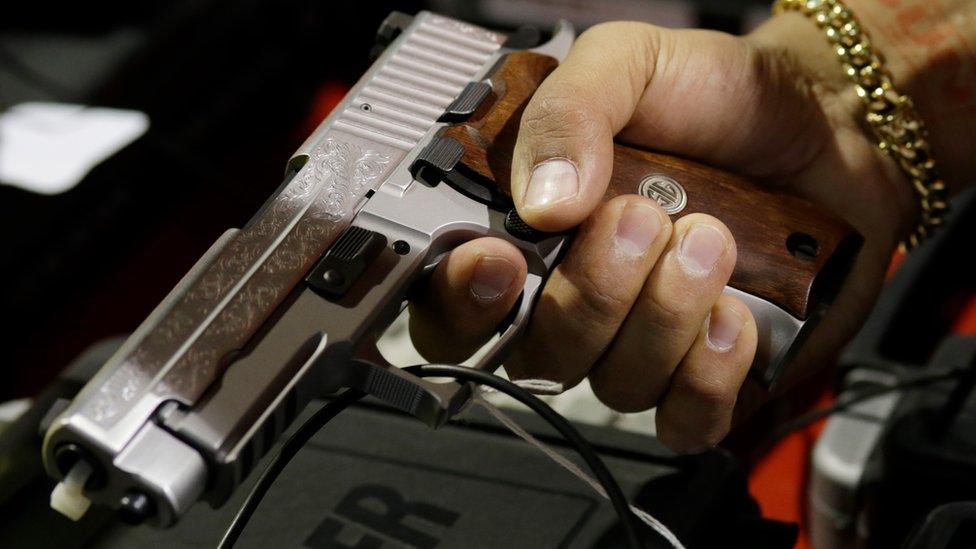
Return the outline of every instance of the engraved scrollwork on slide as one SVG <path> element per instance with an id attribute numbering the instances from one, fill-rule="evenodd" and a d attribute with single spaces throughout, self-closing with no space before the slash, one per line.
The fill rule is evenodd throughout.
<path id="1" fill-rule="evenodd" d="M 128 356 L 124 357 L 86 409 L 90 417 L 103 424 L 127 410 L 132 401 L 149 389 L 149 383 L 163 373 L 162 380 L 151 390 L 162 398 L 176 398 L 186 402 L 198 398 L 222 367 L 221 361 L 247 341 L 349 222 L 354 208 L 369 189 L 375 188 L 393 167 L 393 151 L 366 148 L 329 136 L 312 151 L 311 159 L 253 224 L 234 238 L 205 269 L 203 273 Z"/>
<path id="2" fill-rule="evenodd" d="M 217 351 L 214 363 L 242 346 L 320 256 L 343 228 L 338 222 L 349 218 L 355 205 L 383 172 L 382 168 L 389 163 L 389 155 L 362 148 L 356 145 L 334 139 L 327 139 L 313 154 L 313 176 L 319 183 L 306 211 L 214 321 L 194 343 L 194 347 L 211 348 Z M 213 368 L 214 364 L 204 365 L 192 360 L 180 360 L 164 378 L 158 391 L 165 391 L 168 383 L 179 383 L 179 391 L 185 398 L 195 398 L 205 389 L 209 376 L 194 375 L 193 369 L 201 367 Z M 234 330 L 220 329 L 225 323 L 235 326 Z"/>

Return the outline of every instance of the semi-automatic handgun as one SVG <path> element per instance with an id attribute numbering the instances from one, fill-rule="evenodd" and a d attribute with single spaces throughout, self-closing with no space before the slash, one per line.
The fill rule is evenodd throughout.
<path id="1" fill-rule="evenodd" d="M 42 453 L 48 473 L 59 481 L 51 503 L 68 514 L 81 515 L 90 501 L 116 508 L 138 507 L 152 525 L 170 526 L 198 499 L 222 505 L 309 400 L 349 387 L 359 388 L 437 427 L 458 411 L 471 393 L 465 384 L 424 381 L 377 359 L 371 343 L 403 309 L 411 288 L 451 249 L 468 240 L 488 235 L 506 239 L 524 252 L 530 270 L 520 300 L 474 368 L 496 370 L 528 322 L 537 296 L 573 234 L 546 234 L 527 225 L 514 209 L 509 184 L 511 157 L 522 110 L 541 81 L 557 66 L 575 40 L 571 25 L 561 21 L 547 43 L 536 45 L 538 33 L 522 31 L 506 35 L 426 11 L 412 17 L 394 12 L 382 25 L 378 36 L 385 48 L 362 78 L 289 160 L 284 183 L 243 228 L 226 231 L 73 401 L 50 421 Z M 755 314 L 761 336 L 754 374 L 768 386 L 796 351 L 845 276 L 861 238 L 846 224 L 797 197 L 772 191 L 746 179 L 682 159 L 616 144 L 608 197 L 638 193 L 658 201 L 673 218 L 701 211 L 725 221 L 736 239 L 739 260 L 726 291 L 743 299 Z"/>

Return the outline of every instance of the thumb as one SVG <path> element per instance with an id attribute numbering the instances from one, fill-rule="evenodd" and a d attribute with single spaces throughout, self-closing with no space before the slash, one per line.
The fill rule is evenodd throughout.
<path id="1" fill-rule="evenodd" d="M 773 178 L 790 176 L 806 166 L 821 151 L 831 135 L 827 120 L 808 88 L 798 84 L 795 70 L 761 42 L 710 31 L 670 30 L 641 23 L 608 23 L 596 26 L 581 35 L 565 60 L 539 87 L 523 114 L 513 157 L 512 186 L 516 206 L 524 220 L 539 229 L 550 231 L 566 230 L 584 220 L 602 199 L 613 169 L 613 138 L 615 134 L 635 145 L 702 161 L 747 175 Z"/>

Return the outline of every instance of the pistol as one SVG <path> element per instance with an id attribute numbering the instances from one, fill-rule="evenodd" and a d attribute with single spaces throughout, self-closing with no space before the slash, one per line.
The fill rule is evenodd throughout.
<path id="1" fill-rule="evenodd" d="M 118 509 L 137 509 L 152 526 L 170 526 L 199 499 L 220 507 L 310 400 L 353 386 L 436 427 L 458 412 L 471 395 L 469 384 L 424 381 L 377 358 L 373 341 L 403 310 L 411 289 L 455 246 L 477 237 L 496 236 L 515 244 L 527 258 L 529 273 L 518 303 L 473 368 L 493 370 L 500 366 L 530 319 L 535 300 L 574 235 L 543 233 L 525 224 L 514 208 L 509 185 L 511 158 L 522 110 L 539 84 L 567 53 L 575 37 L 571 25 L 560 21 L 549 40 L 541 45 L 531 32 L 500 33 L 426 11 L 411 16 L 393 12 L 377 34 L 384 47 L 368 71 L 288 161 L 284 183 L 243 228 L 226 231 L 72 401 L 51 414 L 42 448 L 46 471 L 58 481 L 51 505 L 77 519 L 92 502 Z M 768 386 L 790 361 L 844 279 L 861 239 L 846 223 L 798 197 L 764 188 L 756 182 L 686 160 L 617 144 L 607 198 L 629 193 L 652 197 L 675 219 L 692 212 L 706 212 L 724 221 L 736 239 L 739 259 L 726 291 L 744 300 L 755 315 L 760 335 L 753 375 Z"/>

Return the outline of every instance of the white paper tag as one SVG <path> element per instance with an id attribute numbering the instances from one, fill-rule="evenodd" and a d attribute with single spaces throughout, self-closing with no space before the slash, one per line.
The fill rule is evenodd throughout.
<path id="1" fill-rule="evenodd" d="M 61 193 L 73 188 L 96 166 L 143 135 L 149 127 L 149 118 L 144 112 L 58 103 L 30 102 L 19 104 L 0 114 L 0 183 L 15 186 L 37 193 L 49 195 Z"/>

